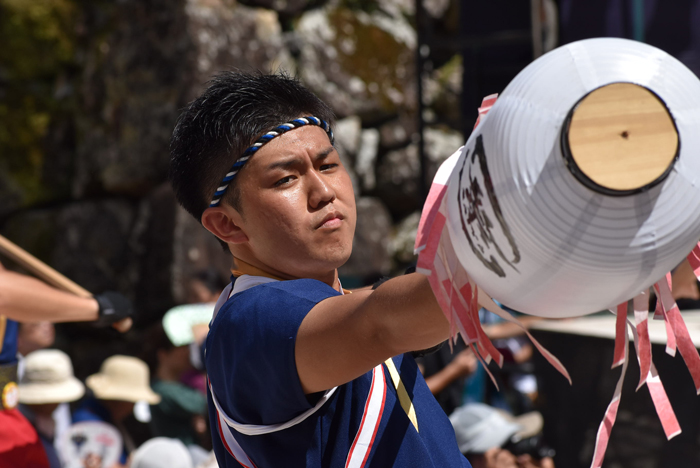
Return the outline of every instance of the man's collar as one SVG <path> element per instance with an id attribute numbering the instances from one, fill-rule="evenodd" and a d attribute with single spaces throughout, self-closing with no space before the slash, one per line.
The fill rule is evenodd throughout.
<path id="1" fill-rule="evenodd" d="M 232 268 L 231 271 L 232 275 L 237 278 L 244 275 L 265 277 L 281 281 L 285 280 L 284 279 L 269 273 L 242 260 L 238 258 L 234 257 L 234 264 L 236 268 Z M 340 280 L 338 277 L 337 281 L 341 289 L 344 294 L 349 294 L 352 292 L 341 287 Z"/>

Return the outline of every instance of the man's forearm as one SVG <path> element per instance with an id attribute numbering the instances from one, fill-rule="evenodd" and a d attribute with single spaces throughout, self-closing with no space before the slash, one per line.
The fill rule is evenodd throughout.
<path id="1" fill-rule="evenodd" d="M 438 304 L 426 277 L 418 273 L 412 273 L 389 280 L 376 289 L 368 300 L 377 311 L 384 329 L 388 330 L 388 339 L 395 347 L 396 354 L 418 349 L 426 349 L 443 341 L 449 337 L 449 324 Z"/>
<path id="2" fill-rule="evenodd" d="M 95 298 L 84 298 L 56 289 L 37 279 L 6 270 L 0 270 L 0 314 L 14 320 L 21 322 L 45 321 L 58 322 L 91 321 L 98 319 L 99 306 Z"/>

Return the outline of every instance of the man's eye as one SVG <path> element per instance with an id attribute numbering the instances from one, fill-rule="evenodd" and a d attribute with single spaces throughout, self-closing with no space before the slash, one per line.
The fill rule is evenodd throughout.
<path id="1" fill-rule="evenodd" d="M 325 164 L 320 166 L 320 170 L 323 171 L 328 170 L 334 168 L 338 166 L 338 164 L 334 163 L 330 164 Z"/>
<path id="2" fill-rule="evenodd" d="M 291 181 L 294 178 L 291 176 L 287 176 L 277 181 L 274 185 L 275 187 L 283 185 Z"/>

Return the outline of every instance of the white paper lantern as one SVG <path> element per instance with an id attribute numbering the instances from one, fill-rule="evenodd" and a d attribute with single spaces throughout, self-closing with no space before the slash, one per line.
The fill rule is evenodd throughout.
<path id="1" fill-rule="evenodd" d="M 565 317 L 583 315 L 616 306 L 654 284 L 683 260 L 700 238 L 700 81 L 688 68 L 666 53 L 646 44 L 622 39 L 606 38 L 581 41 L 558 48 L 533 62 L 511 82 L 469 138 L 447 183 L 447 225 L 455 253 L 472 280 L 493 298 L 520 312 L 546 317 Z M 578 118 L 573 110 L 587 95 L 599 97 L 615 83 L 625 83 L 627 91 L 658 98 L 657 107 L 668 113 L 677 133 L 678 148 L 673 146 L 673 154 L 659 155 L 664 167 L 652 169 L 651 179 L 640 186 L 619 187 L 602 179 L 588 179 L 584 169 L 565 157 L 569 135 L 567 119 Z M 642 127 L 618 133 L 612 124 L 610 132 L 578 133 L 577 149 L 582 141 L 605 146 L 620 144 L 643 145 L 647 154 L 657 142 L 667 154 L 670 147 Z M 607 141 L 611 134 L 623 140 Z"/>

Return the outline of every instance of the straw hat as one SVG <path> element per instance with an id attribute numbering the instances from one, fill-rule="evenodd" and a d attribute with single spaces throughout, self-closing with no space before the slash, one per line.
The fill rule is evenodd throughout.
<path id="1" fill-rule="evenodd" d="M 116 355 L 104 360 L 99 373 L 89 376 L 86 380 L 86 384 L 99 399 L 129 401 L 134 402 L 145 401 L 151 404 L 158 404 L 161 399 L 159 395 L 152 391 L 149 384 L 149 371 L 147 365 L 141 360 L 133 357 Z"/>
<path id="2" fill-rule="evenodd" d="M 19 401 L 24 404 L 47 404 L 69 402 L 77 400 L 83 396 L 85 391 L 84 385 L 74 377 L 73 370 L 70 358 L 63 352 L 59 350 L 37 350 L 27 355 L 24 361 L 24 373 L 19 385 Z"/>

